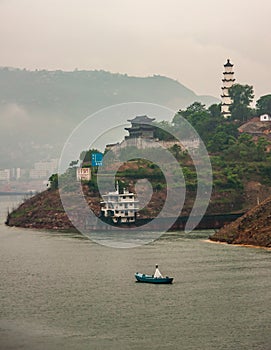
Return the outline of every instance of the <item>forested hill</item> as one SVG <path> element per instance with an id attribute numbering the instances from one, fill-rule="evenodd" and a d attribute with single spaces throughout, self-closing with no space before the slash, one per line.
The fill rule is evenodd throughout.
<path id="1" fill-rule="evenodd" d="M 183 108 L 196 101 L 201 102 L 208 105 L 219 101 L 215 98 L 210 96 L 198 96 L 191 90 L 187 88 L 179 82 L 163 76 L 139 77 L 132 77 L 125 74 L 113 74 L 109 72 L 101 71 L 77 71 L 67 72 L 59 70 L 55 71 L 39 70 L 34 71 L 6 68 L 0 69 L 0 97 L 1 105 L 13 103 L 19 104 L 31 110 L 36 109 L 46 111 L 63 112 L 67 115 L 80 116 L 84 116 L 101 108 L 113 104 L 133 101 L 150 102 L 160 104 L 175 109 Z"/>
<path id="2" fill-rule="evenodd" d="M 60 70 L 54 71 L 41 70 L 31 71 L 12 68 L 0 68 L 0 114 L 1 122 L 0 137 L 1 141 L 0 154 L 0 168 L 17 166 L 22 167 L 26 166 L 30 167 L 33 162 L 47 158 L 58 158 L 64 143 L 70 133 L 83 119 L 102 108 L 120 103 L 131 102 L 142 102 L 153 103 L 165 106 L 177 111 L 179 108 L 183 108 L 196 101 L 209 105 L 218 101 L 216 98 L 208 96 L 199 96 L 178 82 L 163 76 L 141 77 L 134 77 L 102 71 L 79 71 L 65 72 Z"/>

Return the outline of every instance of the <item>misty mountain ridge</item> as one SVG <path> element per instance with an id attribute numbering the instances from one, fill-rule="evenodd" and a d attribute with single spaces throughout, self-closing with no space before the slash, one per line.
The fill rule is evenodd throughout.
<path id="1" fill-rule="evenodd" d="M 209 105 L 220 101 L 213 96 L 199 96 L 176 80 L 158 75 L 147 77 L 133 77 L 126 74 L 112 73 L 101 70 L 88 71 L 84 70 L 65 71 L 59 70 L 54 71 L 40 70 L 31 71 L 24 69 L 0 67 L 0 100 L 1 136 L 2 143 L 0 155 L 1 159 L 0 168 L 11 166 L 11 162 L 16 162 L 16 166 L 23 166 L 45 157 L 58 157 L 63 144 L 73 128 L 87 116 L 105 107 L 121 103 L 132 102 L 142 102 L 158 104 L 176 110 L 186 107 L 196 101 Z M 127 116 L 128 119 L 135 116 Z"/>

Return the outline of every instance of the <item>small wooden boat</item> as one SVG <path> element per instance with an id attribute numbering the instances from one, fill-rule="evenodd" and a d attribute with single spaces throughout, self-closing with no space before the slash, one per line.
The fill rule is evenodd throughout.
<path id="1" fill-rule="evenodd" d="M 154 275 L 149 275 L 140 273 L 136 272 L 138 273 L 135 273 L 135 277 L 138 282 L 152 283 L 157 284 L 171 284 L 173 280 L 173 278 L 167 276 L 165 277 L 154 277 Z"/>

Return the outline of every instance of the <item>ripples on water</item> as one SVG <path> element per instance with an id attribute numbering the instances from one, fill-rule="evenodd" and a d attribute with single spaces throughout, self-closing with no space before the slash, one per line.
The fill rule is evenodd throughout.
<path id="1" fill-rule="evenodd" d="M 77 235 L 33 231 L 6 227 L 2 224 L 0 228 L 0 263 L 1 273 L 0 296 L 1 303 L 0 340 L 0 349 L 121 349 L 125 350 L 134 349 L 207 350 L 228 349 L 271 350 L 270 322 L 270 310 L 271 304 L 270 251 L 233 246 L 208 243 L 204 242 L 211 232 L 197 231 L 191 234 L 176 232 L 167 233 L 156 242 L 134 249 L 117 249 L 101 246 Z M 173 285 L 154 285 L 135 283 L 134 275 L 135 271 L 152 273 L 157 262 L 163 274 L 171 275 L 175 278 Z M 2 199 L 1 210 L 3 219 L 10 199 Z"/>

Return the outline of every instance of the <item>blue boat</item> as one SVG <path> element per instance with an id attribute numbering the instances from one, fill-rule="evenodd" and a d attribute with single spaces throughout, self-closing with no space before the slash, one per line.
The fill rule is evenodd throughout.
<path id="1" fill-rule="evenodd" d="M 167 276 L 165 277 L 154 277 L 154 275 L 149 275 L 136 272 L 135 275 L 136 280 L 139 282 L 151 283 L 156 284 L 170 284 L 173 282 L 173 278 Z"/>

